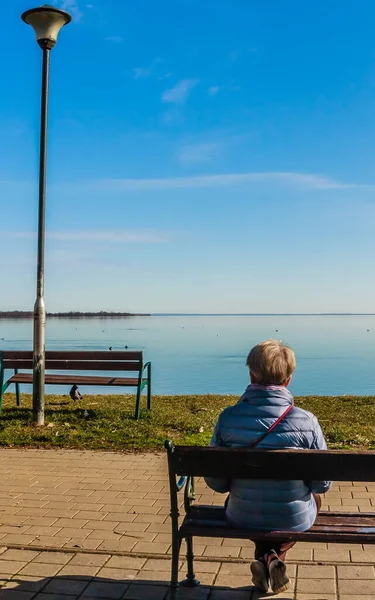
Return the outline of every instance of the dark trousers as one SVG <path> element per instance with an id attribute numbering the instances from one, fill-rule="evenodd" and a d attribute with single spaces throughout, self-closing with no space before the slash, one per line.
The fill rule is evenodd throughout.
<path id="1" fill-rule="evenodd" d="M 254 541 L 255 545 L 255 559 L 258 560 L 263 559 L 265 555 L 273 551 L 279 556 L 280 560 L 284 561 L 286 557 L 286 553 L 297 543 L 289 541 L 278 543 L 272 541 L 268 542 L 265 540 L 261 541 Z M 322 502 L 319 494 L 313 494 L 316 502 L 318 514 L 320 510 Z"/>

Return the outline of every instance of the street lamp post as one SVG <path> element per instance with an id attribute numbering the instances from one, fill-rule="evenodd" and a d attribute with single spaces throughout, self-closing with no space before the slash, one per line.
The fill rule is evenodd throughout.
<path id="1" fill-rule="evenodd" d="M 22 20 L 33 27 L 39 45 L 43 52 L 40 137 L 39 195 L 38 208 L 38 234 L 37 257 L 37 293 L 34 310 L 33 361 L 33 420 L 36 425 L 44 425 L 44 395 L 45 373 L 45 334 L 46 314 L 44 298 L 44 261 L 46 178 L 47 121 L 48 111 L 48 95 L 50 50 L 54 47 L 61 27 L 69 23 L 72 18 L 68 13 L 48 5 L 44 5 L 27 11 L 22 14 Z"/>

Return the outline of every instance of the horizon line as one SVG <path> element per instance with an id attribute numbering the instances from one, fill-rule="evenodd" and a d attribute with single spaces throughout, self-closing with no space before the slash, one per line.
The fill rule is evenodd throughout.
<path id="1" fill-rule="evenodd" d="M 375 316 L 375 313 L 346 312 L 333 312 L 311 313 L 152 313 L 151 311 L 150 315 L 153 316 Z"/>

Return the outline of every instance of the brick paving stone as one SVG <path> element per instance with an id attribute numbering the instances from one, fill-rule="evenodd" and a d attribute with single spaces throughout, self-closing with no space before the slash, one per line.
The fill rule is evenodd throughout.
<path id="1" fill-rule="evenodd" d="M 74 537 L 83 539 L 89 536 L 93 531 L 93 529 L 85 529 L 75 528 L 74 526 L 74 522 L 72 519 L 69 523 L 73 526 L 69 527 L 63 527 L 60 531 L 55 534 L 55 537 L 64 537 L 69 539 Z"/>
<path id="2" fill-rule="evenodd" d="M 346 580 L 338 579 L 338 588 L 340 596 L 343 594 L 354 594 L 358 595 L 365 594 L 375 596 L 375 580 L 371 580 L 367 579 L 363 580 L 358 579 L 354 580 Z"/>
<path id="3" fill-rule="evenodd" d="M 297 599 L 298 600 L 336 600 L 337 596 L 332 594 L 330 594 L 323 592 L 318 593 L 320 594 L 304 594 L 298 593 L 296 597 Z M 351 600 L 355 599 L 351 596 Z M 366 600 L 362 598 L 361 598 L 361 600 Z M 342 596 L 341 599 L 339 600 L 342 600 Z M 359 596 L 358 599 L 356 600 L 359 600 Z M 347 600 L 349 600 L 348 597 Z"/>
<path id="4" fill-rule="evenodd" d="M 69 564 L 63 567 L 59 573 L 59 577 L 66 577 L 71 579 L 75 579 L 90 580 L 99 572 L 100 567 L 96 566 L 87 566 L 73 565 Z"/>
<path id="5" fill-rule="evenodd" d="M 313 550 L 314 560 L 318 562 L 350 562 L 350 555 L 348 550 L 338 549 L 327 550 Z"/>
<path id="6" fill-rule="evenodd" d="M 86 550 L 96 550 L 99 546 L 103 539 L 92 539 L 88 540 L 87 538 L 71 538 L 64 543 L 63 547 L 69 549 L 79 548 L 83 548 Z"/>
<path id="7" fill-rule="evenodd" d="M 101 567 L 110 559 L 110 555 L 98 554 L 83 553 L 79 553 L 74 555 L 69 564 L 70 566 L 74 565 L 75 566 L 84 566 Z"/>
<path id="8" fill-rule="evenodd" d="M 371 550 L 362 550 L 350 551 L 351 561 L 355 563 L 360 562 L 358 563 L 375 562 L 375 548 Z"/>
<path id="9" fill-rule="evenodd" d="M 29 591 L 38 592 L 49 582 L 48 578 L 41 577 L 23 576 L 17 575 L 16 578 L 7 582 L 6 589 L 17 589 L 24 591 Z"/>
<path id="10" fill-rule="evenodd" d="M 53 594 L 63 594 L 75 596 L 81 594 L 87 585 L 87 581 L 83 581 L 70 579 L 66 578 L 52 578 L 43 590 L 43 592 Z"/>
<path id="11" fill-rule="evenodd" d="M 47 593 L 41 592 L 32 600 L 75 600 L 77 596 L 73 595 L 68 595 L 52 593 Z"/>
<path id="12" fill-rule="evenodd" d="M 368 579 L 374 579 L 375 575 L 375 570 L 373 566 L 346 565 L 344 566 L 338 566 L 337 569 L 338 574 L 338 578 L 344 580 L 349 579 L 354 580 L 359 579 L 363 580 Z"/>
<path id="13" fill-rule="evenodd" d="M 107 517 L 108 512 L 87 510 L 86 511 L 82 510 L 78 510 L 74 516 L 69 516 L 69 518 L 73 518 L 75 520 L 86 520 L 101 521 L 106 515 Z M 79 504 L 78 507 L 79 509 Z"/>
<path id="14" fill-rule="evenodd" d="M 36 536 L 30 543 L 31 546 L 36 546 L 44 548 L 44 547 L 49 548 L 61 548 L 69 541 L 70 537 L 56 536 L 55 537 L 49 536 Z"/>
<path id="15" fill-rule="evenodd" d="M 366 595 L 368 594 L 362 595 L 347 595 L 345 594 L 340 596 L 340 600 L 374 600 L 374 599 L 373 595 Z"/>
<path id="16" fill-rule="evenodd" d="M 18 573 L 21 569 L 27 565 L 26 561 L 4 560 L 0 560 L 0 573 L 4 574 L 11 574 Z"/>
<path id="17" fill-rule="evenodd" d="M 55 520 L 59 518 L 64 518 L 73 519 L 78 512 L 78 508 L 73 510 L 67 509 L 51 509 L 46 512 L 44 516 L 48 518 L 53 517 L 55 518 Z"/>
<path id="18" fill-rule="evenodd" d="M 10 560 L 29 562 L 33 559 L 38 556 L 39 552 L 30 550 L 12 549 L 6 549 L 2 554 L 0 551 L 1 560 Z"/>
<path id="19" fill-rule="evenodd" d="M 0 589 L 0 600 L 32 600 L 35 596 L 35 592 L 26 591 L 10 590 Z M 64 600 L 68 600 L 66 596 Z"/>
<path id="20" fill-rule="evenodd" d="M 42 536 L 51 536 L 55 535 L 59 530 L 60 532 L 61 527 L 57 526 L 52 526 L 50 527 L 46 526 L 42 526 L 38 525 L 40 526 L 33 526 L 28 529 L 27 532 L 28 535 L 34 535 L 39 537 Z"/>
<path id="21" fill-rule="evenodd" d="M 52 577 L 56 575 L 60 571 L 64 565 L 37 563 L 32 562 L 25 566 L 20 570 L 20 575 L 27 575 L 48 577 Z"/>
<path id="22" fill-rule="evenodd" d="M 246 546 L 247 547 L 241 546 L 240 551 L 240 557 L 244 559 L 253 560 L 254 558 L 254 547 Z"/>
<path id="23" fill-rule="evenodd" d="M 131 512 L 133 513 L 128 513 L 123 511 L 119 512 L 114 512 L 106 514 L 106 515 L 103 520 L 105 522 L 124 522 L 129 523 L 134 521 L 137 513 Z"/>
<path id="24" fill-rule="evenodd" d="M 313 550 L 307 548 L 299 549 L 298 545 L 289 551 L 288 552 L 287 557 L 287 561 L 292 561 L 296 560 L 301 561 L 311 561 L 312 559 L 312 554 Z"/>
<path id="25" fill-rule="evenodd" d="M 299 579 L 316 579 L 314 578 L 323 579 L 335 579 L 335 567 L 326 565 L 325 566 L 317 565 L 300 565 L 298 568 L 298 575 Z"/>
<path id="26" fill-rule="evenodd" d="M 238 558 L 240 551 L 240 547 L 236 547 L 230 546 L 231 547 L 215 546 L 207 546 L 203 554 L 204 556 L 215 557 L 215 558 L 222 557 L 227 557 Z"/>
<path id="27" fill-rule="evenodd" d="M 331 594 L 335 594 L 336 590 L 336 584 L 335 579 L 320 578 L 310 579 L 302 579 L 298 576 L 297 583 L 297 597 L 299 593 L 311 593 L 320 594 L 321 592 Z"/>
<path id="28" fill-rule="evenodd" d="M 208 600 L 249 600 L 249 591 L 232 590 L 214 589 L 210 595 Z"/>
<path id="29" fill-rule="evenodd" d="M 153 585 L 148 585 L 132 584 L 127 590 L 124 596 L 124 600 L 164 600 L 166 594 L 169 588 L 163 586 Z M 179 598 L 181 597 L 179 592 Z"/>
<path id="30" fill-rule="evenodd" d="M 103 579 L 107 579 L 125 581 L 132 581 L 136 579 L 138 575 L 139 571 L 130 569 L 119 569 L 107 567 L 103 567 L 98 572 L 95 577 L 96 580 Z"/>
<path id="31" fill-rule="evenodd" d="M 209 596 L 210 592 L 210 588 L 200 586 L 195 588 L 180 588 L 178 594 L 178 600 L 207 600 Z M 168 600 L 172 597 L 169 592 L 167 595 L 167 600 Z"/>
<path id="32" fill-rule="evenodd" d="M 215 584 L 219 587 L 225 587 L 236 588 L 238 587 L 249 588 L 252 586 L 251 582 L 250 571 L 247 575 L 231 574 L 228 573 L 224 574 L 219 573 L 216 579 Z"/>
<path id="33" fill-rule="evenodd" d="M 63 565 L 67 563 L 73 556 L 73 554 L 58 552 L 50 552 L 46 551 L 40 553 L 32 560 L 33 564 L 38 563 L 55 564 L 59 564 Z"/>
<path id="34" fill-rule="evenodd" d="M 86 530 L 89 532 L 87 538 L 87 539 L 92 540 L 92 539 L 107 540 L 112 540 L 116 541 L 121 537 L 119 534 L 115 534 L 113 530 L 100 530 L 94 529 L 96 530 Z M 84 539 L 84 537 L 81 538 Z"/>
<path id="35" fill-rule="evenodd" d="M 132 549 L 132 552 L 137 552 L 144 553 L 142 552 L 162 554 L 166 553 L 169 548 L 170 543 L 145 542 L 144 542 L 141 541 L 136 543 Z"/>
<path id="36" fill-rule="evenodd" d="M 87 597 L 92 598 L 118 599 L 122 598 L 124 593 L 128 586 L 128 583 L 112 582 L 107 582 L 95 581 L 89 583 L 81 596 L 82 599 Z"/>
<path id="37" fill-rule="evenodd" d="M 115 521 L 94 521 L 90 520 L 92 521 L 86 521 L 85 525 L 81 526 L 83 530 L 87 529 L 94 530 L 100 530 L 113 531 L 120 521 L 119 520 Z"/>
<path id="38" fill-rule="evenodd" d="M 106 560 L 105 567 L 110 568 L 122 570 L 122 569 L 133 570 L 141 570 L 146 562 L 146 558 L 142 558 L 127 556 L 111 556 L 107 562 Z"/>
<path id="39" fill-rule="evenodd" d="M 267 593 L 267 594 L 253 587 L 252 591 L 251 600 L 269 600 L 269 598 L 273 598 L 285 600 L 294 600 L 294 592 L 292 588 L 275 596 L 272 595 L 272 592 Z M 318 600 L 323 600 L 325 596 L 320 595 Z M 300 596 L 298 593 L 296 597 L 299 600 L 300 600 Z"/>
<path id="40" fill-rule="evenodd" d="M 98 549 L 113 552 L 131 551 L 135 544 L 137 540 L 131 540 L 128 538 L 124 538 L 126 539 L 121 539 L 117 541 L 109 540 L 105 540 L 99 545 Z"/>

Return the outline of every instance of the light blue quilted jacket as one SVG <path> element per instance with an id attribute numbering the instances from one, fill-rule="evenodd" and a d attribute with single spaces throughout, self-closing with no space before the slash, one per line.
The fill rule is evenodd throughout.
<path id="1" fill-rule="evenodd" d="M 214 490 L 221 493 L 230 492 L 226 515 L 234 526 L 265 530 L 285 530 L 304 531 L 310 528 L 316 519 L 316 504 L 311 492 L 322 493 L 329 491 L 332 482 L 320 481 L 310 481 L 306 472 L 306 481 L 247 480 L 231 480 L 206 478 L 206 483 Z M 230 406 L 222 412 L 217 422 L 211 442 L 211 446 L 239 447 L 248 446 L 262 435 L 285 411 L 293 402 L 293 397 L 284 386 L 269 386 L 249 385 L 244 394 L 234 406 Z M 295 406 L 277 426 L 257 447 L 273 449 L 284 448 L 313 449 L 326 449 L 326 443 L 317 419 L 313 414 Z"/>

